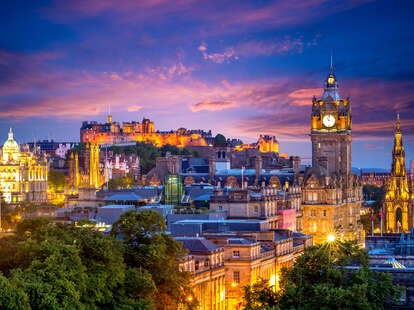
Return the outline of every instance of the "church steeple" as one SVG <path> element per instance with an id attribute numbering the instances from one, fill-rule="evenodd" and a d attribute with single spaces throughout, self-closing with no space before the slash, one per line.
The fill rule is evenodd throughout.
<path id="1" fill-rule="evenodd" d="M 402 134 L 400 128 L 400 119 L 398 113 L 397 117 L 393 150 L 392 155 L 392 161 L 390 177 L 387 183 L 385 197 L 385 203 L 387 226 L 387 232 L 399 232 L 403 231 L 407 232 L 412 225 L 408 212 L 409 190 L 406 172 L 405 157 L 405 153 L 402 141 Z"/>
<path id="2" fill-rule="evenodd" d="M 404 149 L 402 141 L 402 134 L 400 130 L 400 122 L 399 113 L 397 113 L 397 119 L 396 126 L 394 143 L 393 156 L 396 154 L 400 156 L 401 156 L 400 152 L 404 153 Z M 403 154 L 402 154 L 403 156 L 405 155 Z"/>
<path id="3" fill-rule="evenodd" d="M 334 71 L 333 65 L 332 54 L 331 57 L 330 70 L 327 78 L 325 82 L 324 93 L 321 100 L 326 100 L 330 96 L 333 100 L 337 101 L 341 99 L 339 92 L 339 88 Z"/>

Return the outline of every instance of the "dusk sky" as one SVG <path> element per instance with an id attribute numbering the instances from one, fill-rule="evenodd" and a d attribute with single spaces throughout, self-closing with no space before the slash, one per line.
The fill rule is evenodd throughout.
<path id="1" fill-rule="evenodd" d="M 362 0 L 340 1 L 315 0 L 253 1 L 138 0 L 131 1 L 87 0 L 27 1 L 3 2 L 0 21 L 0 135 L 6 141 L 8 127 L 13 127 L 18 142 L 28 142 L 37 139 L 54 139 L 60 141 L 79 141 L 79 129 L 83 120 L 105 121 L 109 107 L 115 121 L 141 120 L 144 116 L 154 121 L 156 130 L 169 130 L 181 127 L 209 130 L 249 142 L 256 141 L 259 134 L 274 134 L 280 142 L 280 152 L 307 158 L 311 157 L 310 128 L 311 99 L 313 95 L 320 96 L 329 68 L 331 54 L 342 97 L 351 97 L 353 120 L 353 166 L 390 168 L 394 127 L 397 111 L 400 115 L 407 164 L 414 158 L 414 3 L 410 1 L 372 1 Z"/>

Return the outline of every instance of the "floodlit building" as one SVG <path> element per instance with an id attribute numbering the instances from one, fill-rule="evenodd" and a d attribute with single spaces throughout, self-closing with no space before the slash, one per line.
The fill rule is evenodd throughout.
<path id="1" fill-rule="evenodd" d="M 410 191 L 407 175 L 405 160 L 405 152 L 402 140 L 402 134 L 400 130 L 400 125 L 399 114 L 397 120 L 392 159 L 391 174 L 386 184 L 385 199 L 383 207 L 386 215 L 386 231 L 390 233 L 408 232 L 413 226 L 413 217 L 412 194 Z"/>
<path id="2" fill-rule="evenodd" d="M 306 170 L 304 174 L 298 176 L 302 189 L 302 216 L 303 233 L 313 235 L 315 243 L 322 243 L 327 241 L 329 235 L 344 240 L 356 239 L 362 244 L 364 240 L 364 232 L 360 221 L 360 210 L 363 199 L 362 192 L 362 186 L 357 175 L 352 173 L 352 119 L 350 98 L 341 98 L 339 91 L 339 87 L 332 66 L 327 78 L 323 95 L 320 99 L 314 97 L 312 101 L 311 128 L 312 156 L 312 167 Z"/>
<path id="3" fill-rule="evenodd" d="M 29 151 L 29 147 L 25 144 L 21 149 L 18 143 L 14 139 L 12 129 L 9 130 L 8 139 L 4 144 L 2 148 L 0 167 L 0 189 L 6 202 L 11 203 L 18 203 L 23 201 L 38 202 L 43 202 L 47 201 L 47 187 L 48 167 L 46 158 L 41 155 L 36 154 Z"/>

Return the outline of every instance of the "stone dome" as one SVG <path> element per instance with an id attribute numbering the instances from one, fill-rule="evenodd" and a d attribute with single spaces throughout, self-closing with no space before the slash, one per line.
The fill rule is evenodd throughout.
<path id="1" fill-rule="evenodd" d="M 4 143 L 3 148 L 3 158 L 7 160 L 16 157 L 14 156 L 9 156 L 9 154 L 18 154 L 20 151 L 18 143 L 14 140 L 13 135 L 13 134 L 11 127 L 8 136 L 8 140 Z"/>

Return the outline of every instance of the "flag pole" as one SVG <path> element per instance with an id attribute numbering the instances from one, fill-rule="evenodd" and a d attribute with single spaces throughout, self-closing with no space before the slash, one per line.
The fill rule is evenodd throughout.
<path id="1" fill-rule="evenodd" d="M 380 215 L 381 229 L 381 236 L 383 236 L 383 218 L 382 209 L 380 209 Z"/>
<path id="2" fill-rule="evenodd" d="M 374 212 L 372 208 L 371 212 L 371 216 L 372 230 L 372 236 L 374 236 Z"/>

